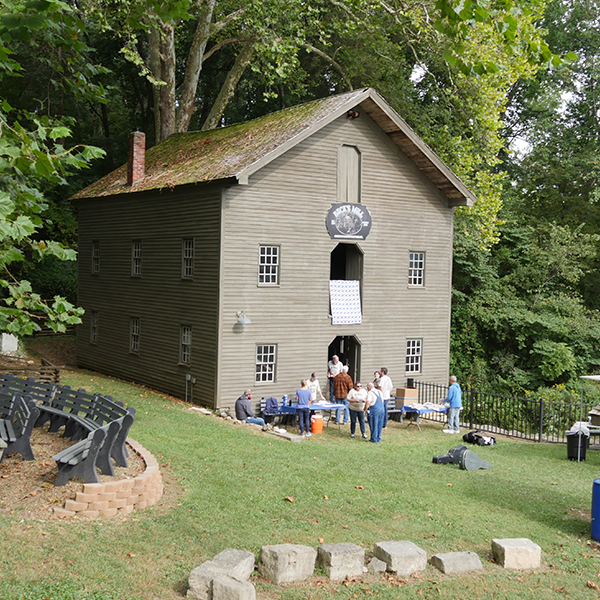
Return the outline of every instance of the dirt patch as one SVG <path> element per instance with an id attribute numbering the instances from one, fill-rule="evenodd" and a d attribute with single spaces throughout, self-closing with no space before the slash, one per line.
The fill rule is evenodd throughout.
<path id="1" fill-rule="evenodd" d="M 74 443 L 70 439 L 61 437 L 61 433 L 48 433 L 46 424 L 43 428 L 37 428 L 33 430 L 31 442 L 35 461 L 24 461 L 19 454 L 11 454 L 0 463 L 0 514 L 7 513 L 20 516 L 25 519 L 48 519 L 55 518 L 53 512 L 54 507 L 63 507 L 65 500 L 75 498 L 76 493 L 81 490 L 82 480 L 76 477 L 64 486 L 53 486 L 58 472 L 56 464 L 51 457 Z M 107 482 L 119 479 L 136 477 L 145 471 L 145 464 L 139 455 L 129 449 L 128 468 L 115 467 L 115 477 L 99 474 L 100 482 Z"/>
<path id="2" fill-rule="evenodd" d="M 23 340 L 24 350 L 29 357 L 37 361 L 43 357 L 55 366 L 76 366 L 76 336 L 62 335 L 57 336 L 50 336 L 30 337 Z"/>

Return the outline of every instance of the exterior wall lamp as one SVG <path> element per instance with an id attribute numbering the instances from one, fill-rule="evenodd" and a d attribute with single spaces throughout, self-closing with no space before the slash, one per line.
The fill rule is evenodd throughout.
<path id="1" fill-rule="evenodd" d="M 235 315 L 239 318 L 238 319 L 237 323 L 241 325 L 251 324 L 251 320 L 245 315 L 245 311 L 238 311 Z"/>

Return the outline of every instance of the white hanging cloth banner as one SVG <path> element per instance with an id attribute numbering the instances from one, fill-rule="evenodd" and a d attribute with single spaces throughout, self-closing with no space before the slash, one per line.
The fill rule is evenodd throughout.
<path id="1" fill-rule="evenodd" d="M 341 324 L 362 324 L 362 317 L 360 295 L 360 281 L 334 280 L 330 280 L 330 297 L 332 320 L 332 325 Z"/>

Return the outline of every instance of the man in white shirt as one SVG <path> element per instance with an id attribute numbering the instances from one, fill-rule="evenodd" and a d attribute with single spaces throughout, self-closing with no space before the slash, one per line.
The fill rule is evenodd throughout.
<path id="1" fill-rule="evenodd" d="M 393 388 L 393 384 L 391 379 L 388 375 L 388 369 L 384 367 L 380 369 L 381 374 L 380 383 L 380 390 L 382 394 L 382 398 L 384 403 L 384 413 L 383 428 L 386 429 L 387 427 L 388 415 L 388 406 L 389 400 L 391 396 L 391 392 Z"/>
<path id="2" fill-rule="evenodd" d="M 335 402 L 335 399 L 333 391 L 333 381 L 334 377 L 340 373 L 343 365 L 339 359 L 338 355 L 333 355 L 331 360 L 328 364 L 328 371 L 327 375 L 329 380 L 329 398 L 330 402 Z"/>

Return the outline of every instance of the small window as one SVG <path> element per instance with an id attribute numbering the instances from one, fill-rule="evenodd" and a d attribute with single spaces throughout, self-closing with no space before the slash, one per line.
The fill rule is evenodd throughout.
<path id="1" fill-rule="evenodd" d="M 184 239 L 182 245 L 182 278 L 189 279 L 194 278 L 194 241 L 193 237 L 188 239 Z"/>
<path id="2" fill-rule="evenodd" d="M 97 274 L 100 272 L 100 241 L 92 241 L 92 273 Z"/>
<path id="3" fill-rule="evenodd" d="M 98 343 L 98 311 L 91 311 L 90 316 L 90 341 L 93 345 Z"/>
<path id="4" fill-rule="evenodd" d="M 142 242 L 138 240 L 132 242 L 132 276 L 141 276 L 142 272 Z"/>
<path id="5" fill-rule="evenodd" d="M 408 282 L 409 286 L 418 286 L 422 287 L 424 284 L 425 252 L 410 252 L 409 257 L 409 265 Z"/>
<path id="6" fill-rule="evenodd" d="M 421 373 L 422 340 L 419 339 L 407 340 L 406 355 L 406 373 Z"/>
<path id="7" fill-rule="evenodd" d="M 259 285 L 279 285 L 279 246 L 260 246 L 259 251 L 259 259 L 258 282 Z"/>
<path id="8" fill-rule="evenodd" d="M 192 331 L 192 327 L 182 325 L 180 332 L 180 363 L 188 365 L 191 364 Z"/>
<path id="9" fill-rule="evenodd" d="M 132 317 L 130 324 L 130 352 L 135 353 L 139 353 L 140 347 L 140 339 L 141 319 L 138 317 Z"/>
<path id="10" fill-rule="evenodd" d="M 256 351 L 256 366 L 255 383 L 266 383 L 275 381 L 276 361 L 276 345 L 258 345 Z"/>

